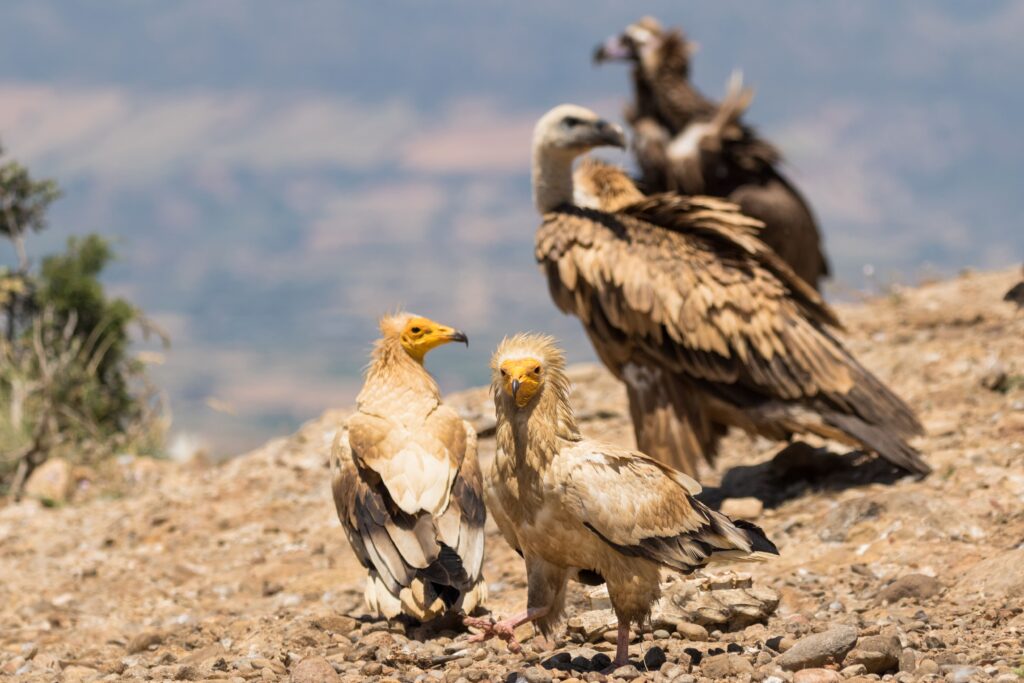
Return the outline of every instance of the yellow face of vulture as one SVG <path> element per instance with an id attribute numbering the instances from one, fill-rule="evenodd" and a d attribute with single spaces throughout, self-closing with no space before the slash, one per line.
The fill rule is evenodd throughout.
<path id="1" fill-rule="evenodd" d="M 400 336 L 401 345 L 409 355 L 418 362 L 422 363 L 426 353 L 437 347 L 450 342 L 462 342 L 468 345 L 468 338 L 463 332 L 423 317 L 411 317 L 405 325 Z"/>

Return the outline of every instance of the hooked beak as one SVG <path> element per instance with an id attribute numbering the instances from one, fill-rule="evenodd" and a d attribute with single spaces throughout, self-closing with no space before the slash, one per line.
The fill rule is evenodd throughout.
<path id="1" fill-rule="evenodd" d="M 596 48 L 593 54 L 593 64 L 598 65 L 608 61 L 627 61 L 633 57 L 633 53 L 621 34 L 610 38 Z"/>
<path id="2" fill-rule="evenodd" d="M 626 137 L 621 127 L 617 125 L 604 120 L 600 120 L 596 123 L 598 134 L 598 144 L 603 145 L 612 146 L 624 149 L 626 148 Z"/>
<path id="3" fill-rule="evenodd" d="M 462 331 L 456 330 L 447 337 L 448 341 L 455 342 L 459 342 L 464 343 L 468 347 L 468 338 L 466 334 Z"/>
<path id="4" fill-rule="evenodd" d="M 521 385 L 519 379 L 513 379 L 511 382 L 511 390 L 513 401 L 517 400 L 517 394 L 519 389 Z"/>

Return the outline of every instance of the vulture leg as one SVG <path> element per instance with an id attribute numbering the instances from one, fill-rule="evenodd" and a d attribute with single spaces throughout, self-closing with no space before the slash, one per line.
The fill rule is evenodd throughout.
<path id="1" fill-rule="evenodd" d="M 526 623 L 532 622 L 545 616 L 549 613 L 551 607 L 543 607 L 539 608 L 529 608 L 523 612 L 503 620 L 496 622 L 492 619 L 467 617 L 463 620 L 464 625 L 481 629 L 482 633 L 471 636 L 467 642 L 482 642 L 494 637 L 498 637 L 507 642 L 509 650 L 514 653 L 521 652 L 521 646 L 515 637 L 515 629 Z"/>
<path id="2" fill-rule="evenodd" d="M 619 618 L 618 623 L 616 642 L 616 654 L 614 660 L 610 665 L 600 672 L 605 675 L 609 675 L 617 669 L 628 664 L 628 649 L 630 638 L 630 621 Z"/>

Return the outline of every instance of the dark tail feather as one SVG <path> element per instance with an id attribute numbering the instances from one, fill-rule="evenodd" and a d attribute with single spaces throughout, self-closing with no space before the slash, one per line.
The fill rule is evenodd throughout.
<path id="1" fill-rule="evenodd" d="M 471 582 L 461 559 L 455 550 L 444 544 L 441 544 L 441 551 L 436 560 L 426 568 L 419 571 L 419 576 L 428 581 L 445 586 L 451 586 L 458 589 L 465 589 L 470 586 Z"/>
<path id="2" fill-rule="evenodd" d="M 894 432 L 890 429 L 869 424 L 858 417 L 852 415 L 830 412 L 822 415 L 825 421 L 879 454 L 893 464 L 909 472 L 923 476 L 932 472 L 931 468 L 923 459 L 918 451 L 908 444 L 900 434 Z"/>
<path id="3" fill-rule="evenodd" d="M 750 543 L 752 552 L 779 555 L 778 547 L 769 539 L 761 528 L 750 522 L 743 520 L 733 520 L 733 524 L 742 531 Z"/>

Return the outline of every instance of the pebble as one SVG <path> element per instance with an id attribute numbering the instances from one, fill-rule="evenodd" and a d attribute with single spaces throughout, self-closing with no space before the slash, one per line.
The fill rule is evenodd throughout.
<path id="1" fill-rule="evenodd" d="M 652 633 L 654 640 L 664 640 L 670 638 L 670 634 L 667 630 L 661 629 L 657 629 Z"/>
<path id="2" fill-rule="evenodd" d="M 981 668 L 970 666 L 953 666 L 946 674 L 946 680 L 952 683 L 968 683 L 978 677 L 989 678 Z"/>
<path id="3" fill-rule="evenodd" d="M 900 657 L 902 653 L 899 640 L 896 636 L 875 635 L 860 638 L 853 649 L 846 655 L 845 663 L 849 665 L 863 665 L 867 673 L 880 674 L 895 670 L 899 667 Z"/>
<path id="4" fill-rule="evenodd" d="M 522 672 L 522 678 L 528 683 L 550 683 L 552 680 L 552 675 L 544 669 L 540 667 L 531 667 Z"/>
<path id="5" fill-rule="evenodd" d="M 610 674 L 610 678 L 614 679 L 629 680 L 633 680 L 641 677 L 641 673 L 634 665 L 628 664 L 617 669 Z"/>
<path id="6" fill-rule="evenodd" d="M 725 653 L 705 658 L 700 664 L 701 673 L 705 676 L 715 680 L 729 679 L 744 674 L 751 674 L 754 670 L 752 664 L 742 656 L 730 653 Z"/>
<path id="7" fill-rule="evenodd" d="M 643 664 L 647 671 L 654 671 L 658 670 L 666 663 L 667 659 L 665 652 L 661 647 L 654 646 L 645 653 L 643 660 Z"/>
<path id="8" fill-rule="evenodd" d="M 853 648 L 857 641 L 859 631 L 854 627 L 842 625 L 833 627 L 827 631 L 806 636 L 800 639 L 790 648 L 776 659 L 776 663 L 784 669 L 797 671 L 806 668 L 818 667 L 830 663 L 841 663 L 846 654 Z"/>
<path id="9" fill-rule="evenodd" d="M 912 599 L 916 601 L 925 600 L 939 593 L 942 589 L 941 583 L 936 578 L 922 574 L 915 573 L 906 575 L 897 579 L 879 591 L 877 598 L 878 602 L 894 603 L 902 599 Z"/>
<path id="10" fill-rule="evenodd" d="M 675 631 L 687 640 L 702 642 L 707 641 L 709 636 L 707 629 L 700 625 L 689 622 L 680 622 L 675 625 Z"/>
<path id="11" fill-rule="evenodd" d="M 843 676 L 834 670 L 819 668 L 808 668 L 796 672 L 793 677 L 793 683 L 838 683 L 843 680 Z"/>
<path id="12" fill-rule="evenodd" d="M 939 669 L 938 663 L 934 660 L 929 658 L 925 658 L 918 662 L 915 672 L 922 675 L 929 675 L 938 673 Z"/>
<path id="13" fill-rule="evenodd" d="M 328 661 L 324 657 L 314 656 L 303 659 L 293 666 L 291 670 L 291 683 L 339 683 L 341 680 L 337 673 Z"/>
<path id="14" fill-rule="evenodd" d="M 126 647 L 129 654 L 136 654 L 147 650 L 151 647 L 159 644 L 163 642 L 163 636 L 159 633 L 155 631 L 144 631 L 133 636 Z"/>

